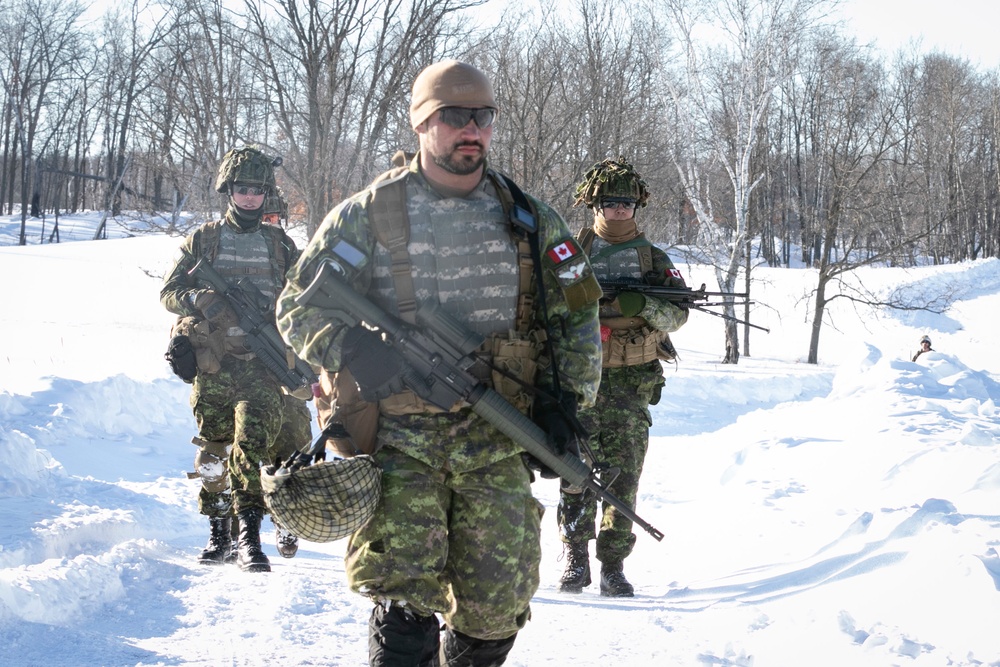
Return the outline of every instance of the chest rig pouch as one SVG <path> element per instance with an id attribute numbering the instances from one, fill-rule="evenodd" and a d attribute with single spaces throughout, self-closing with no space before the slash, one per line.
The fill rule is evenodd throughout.
<path id="1" fill-rule="evenodd" d="M 668 333 L 654 329 L 641 317 L 606 316 L 602 314 L 599 319 L 602 326 L 602 368 L 616 368 L 639 365 L 657 360 L 671 362 L 675 360 L 676 354 Z M 634 240 L 618 244 L 610 244 L 591 254 L 595 233 L 591 226 L 581 230 L 577 237 L 582 248 L 591 258 L 592 264 L 618 253 L 633 250 L 637 253 L 639 278 L 653 272 L 652 245 L 641 232 Z"/>

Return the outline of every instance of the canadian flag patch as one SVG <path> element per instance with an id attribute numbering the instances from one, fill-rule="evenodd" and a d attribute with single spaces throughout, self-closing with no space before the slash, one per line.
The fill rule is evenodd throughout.
<path id="1" fill-rule="evenodd" d="M 548 250 L 547 253 L 548 257 L 555 263 L 562 263 L 576 255 L 578 251 L 573 243 L 569 241 L 566 241 Z"/>
<path id="2" fill-rule="evenodd" d="M 677 268 L 671 268 L 666 270 L 667 275 L 673 278 L 682 279 L 682 274 Z"/>

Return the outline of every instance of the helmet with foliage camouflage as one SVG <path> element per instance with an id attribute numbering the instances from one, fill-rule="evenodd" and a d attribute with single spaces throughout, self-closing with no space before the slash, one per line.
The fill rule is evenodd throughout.
<path id="1" fill-rule="evenodd" d="M 624 157 L 620 156 L 617 160 L 609 158 L 592 166 L 586 173 L 582 181 L 576 186 L 574 206 L 582 203 L 591 208 L 599 208 L 602 197 L 627 197 L 635 199 L 638 207 L 646 206 L 650 194 L 646 183 L 630 163 L 626 162 Z"/>
<path id="2" fill-rule="evenodd" d="M 281 157 L 271 158 L 254 146 L 246 146 L 230 150 L 222 159 L 215 185 L 216 192 L 227 193 L 229 185 L 235 182 L 248 184 L 259 185 L 273 191 L 276 186 L 274 168 L 282 163 Z"/>
<path id="3" fill-rule="evenodd" d="M 300 538 L 317 543 L 329 542 L 348 536 L 363 527 L 372 517 L 381 495 L 381 469 L 369 455 L 358 455 L 353 457 L 320 462 L 291 472 L 277 471 L 274 466 L 269 466 L 261 471 L 261 481 L 265 503 L 276 521 Z"/>

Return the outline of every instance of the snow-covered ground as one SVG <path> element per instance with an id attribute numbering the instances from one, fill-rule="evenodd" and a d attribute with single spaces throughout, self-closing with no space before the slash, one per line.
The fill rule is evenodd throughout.
<path id="1" fill-rule="evenodd" d="M 877 291 L 905 287 L 914 304 L 948 291 L 959 298 L 945 314 L 860 311 L 838 301 L 822 334 L 819 365 L 807 365 L 812 270 L 766 268 L 755 273 L 753 321 L 772 330 L 751 333 L 751 354 L 734 367 L 717 363 L 722 354 L 721 320 L 696 313 L 674 338 L 682 360 L 668 371 L 662 402 L 653 408 L 654 426 L 637 512 L 667 535 L 660 543 L 641 531 L 625 571 L 638 590 L 634 600 L 601 599 L 594 585 L 579 596 L 560 595 L 555 481 L 536 482 L 535 491 L 547 508 L 543 531 L 542 585 L 507 664 L 513 667 L 750 666 L 758 667 L 1000 665 L 1000 441 L 997 324 L 1000 307 L 1000 260 L 986 260 L 954 266 L 865 270 L 861 279 Z M 234 666 L 365 666 L 370 603 L 345 588 L 341 543 L 304 545 L 291 561 L 277 557 L 269 521 L 264 533 L 274 572 L 262 575 L 196 565 L 195 558 L 207 538 L 207 522 L 196 511 L 197 482 L 186 479 L 194 454 L 187 385 L 172 376 L 162 357 L 173 318 L 158 305 L 159 284 L 181 239 L 158 235 L 41 245 L 0 249 L 0 664 L 23 666 L 229 665 Z M 682 265 L 690 284 L 713 281 L 709 269 Z M 909 361 L 925 332 L 937 351 Z M 12 243 L 12 224 L 0 218 L 0 243 Z M 80 240 L 92 235 L 92 221 L 78 220 Z"/>

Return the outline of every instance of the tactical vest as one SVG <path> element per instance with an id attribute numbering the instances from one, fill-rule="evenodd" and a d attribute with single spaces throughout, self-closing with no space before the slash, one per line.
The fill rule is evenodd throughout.
<path id="1" fill-rule="evenodd" d="M 275 226 L 261 223 L 259 228 L 265 244 L 268 256 L 268 268 L 260 267 L 229 273 L 223 271 L 221 267 L 216 266 L 216 260 L 219 255 L 223 227 L 226 223 L 225 219 L 208 222 L 203 225 L 199 234 L 195 238 L 196 243 L 192 250 L 195 257 L 204 257 L 227 279 L 238 279 L 252 274 L 256 276 L 265 275 L 269 272 L 271 280 L 279 289 L 283 284 L 288 265 L 289 249 L 284 244 L 285 233 Z M 234 233 L 233 236 L 243 236 Z"/>
<path id="2" fill-rule="evenodd" d="M 657 360 L 672 362 L 677 358 L 668 334 L 654 329 L 642 317 L 600 316 L 602 328 L 602 368 L 612 368 L 637 365 Z M 637 253 L 637 269 L 632 276 L 641 279 L 653 270 L 652 245 L 642 233 L 632 240 L 617 244 L 609 244 L 592 254 L 591 252 L 596 234 L 592 227 L 585 227 L 576 236 L 583 250 L 590 258 L 596 273 L 601 260 L 632 249 Z"/>
<path id="3" fill-rule="evenodd" d="M 521 383 L 534 386 L 544 335 L 532 326 L 535 286 L 533 280 L 534 264 L 525 220 L 515 220 L 516 212 L 527 208 L 536 222 L 538 213 L 513 182 L 503 175 L 488 169 L 487 176 L 498 194 L 502 211 L 516 246 L 517 268 L 517 290 L 512 329 L 490 334 L 479 356 L 491 360 L 493 366 L 504 371 L 492 370 L 485 364 L 477 364 L 471 369 L 484 381 L 526 414 L 534 399 Z M 414 268 L 408 246 L 412 230 L 406 190 L 409 171 L 408 167 L 398 167 L 379 176 L 372 184 L 370 200 L 367 210 L 371 226 L 379 243 L 388 251 L 391 263 L 390 272 L 400 317 L 408 323 L 415 323 L 418 285 L 414 281 Z M 414 393 L 406 391 L 379 402 L 381 411 L 387 414 L 402 414 L 440 412 L 438 408 L 424 402 Z M 452 406 L 452 411 L 462 409 L 464 402 Z"/>

